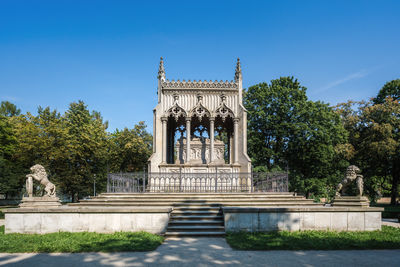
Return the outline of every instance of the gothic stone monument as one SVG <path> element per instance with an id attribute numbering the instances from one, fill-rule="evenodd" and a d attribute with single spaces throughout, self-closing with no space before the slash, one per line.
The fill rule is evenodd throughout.
<path id="1" fill-rule="evenodd" d="M 241 67 L 239 59 L 237 61 L 234 81 L 211 81 L 181 80 L 173 81 L 166 80 L 163 58 L 161 58 L 158 74 L 158 104 L 154 110 L 153 135 L 153 153 L 149 160 L 149 173 L 251 173 L 251 161 L 247 154 L 247 113 L 242 103 L 242 78 Z"/>

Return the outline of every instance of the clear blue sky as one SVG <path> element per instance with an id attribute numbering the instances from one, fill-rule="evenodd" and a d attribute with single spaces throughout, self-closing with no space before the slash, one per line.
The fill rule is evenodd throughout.
<path id="1" fill-rule="evenodd" d="M 157 71 L 160 55 L 165 58 L 167 79 L 206 79 L 233 80 L 236 57 L 241 57 L 245 87 L 282 76 L 293 75 L 308 89 L 308 96 L 313 100 L 321 100 L 332 105 L 349 99 L 360 100 L 375 96 L 385 82 L 400 77 L 400 1 L 308 1 L 119 1 L 36 1 L 0 0 L 0 100 L 12 101 L 25 112 L 29 111 L 35 114 L 38 106 L 49 106 L 63 113 L 72 101 L 83 100 L 91 110 L 98 110 L 109 123 L 111 132 L 116 128 L 131 127 L 140 120 L 144 120 L 152 128 L 152 110 L 156 104 Z"/>

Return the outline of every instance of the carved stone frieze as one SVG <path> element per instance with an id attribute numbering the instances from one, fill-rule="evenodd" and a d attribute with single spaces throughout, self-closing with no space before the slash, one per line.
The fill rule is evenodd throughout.
<path id="1" fill-rule="evenodd" d="M 238 88 L 238 84 L 236 82 L 232 81 L 210 81 L 195 81 L 197 80 L 191 81 L 187 81 L 183 80 L 183 81 L 178 80 L 176 81 L 172 80 L 172 81 L 167 80 L 161 84 L 162 88 L 165 89 L 211 89 L 215 88 L 228 89 L 236 89 Z"/>
<path id="2" fill-rule="evenodd" d="M 190 153 L 190 163 L 196 163 L 205 164 L 210 163 L 210 140 L 207 138 L 198 138 L 196 137 L 191 139 L 190 144 L 191 142 Z M 176 147 L 175 145 L 176 151 L 176 158 L 175 163 L 180 164 L 185 163 L 186 155 L 186 138 L 182 138 L 176 142 Z M 218 163 L 222 164 L 225 162 L 224 157 L 224 143 L 219 140 L 214 140 L 214 163 Z"/>

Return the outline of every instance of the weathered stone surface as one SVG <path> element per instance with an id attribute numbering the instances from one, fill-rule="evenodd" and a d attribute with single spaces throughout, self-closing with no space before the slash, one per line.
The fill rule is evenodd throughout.
<path id="1" fill-rule="evenodd" d="M 315 213 L 313 212 L 304 212 L 302 213 L 301 214 L 301 218 L 300 229 L 303 230 L 311 230 L 315 229 Z"/>
<path id="2" fill-rule="evenodd" d="M 365 230 L 365 216 L 364 218 L 365 213 L 357 212 L 353 212 L 355 213 L 348 213 L 348 230 L 351 231 L 361 231 Z"/>
<path id="3" fill-rule="evenodd" d="M 328 213 L 316 212 L 315 215 L 315 226 L 314 230 L 330 230 L 331 228 L 331 217 L 332 213 Z"/>
<path id="4" fill-rule="evenodd" d="M 331 214 L 331 230 L 338 231 L 347 231 L 348 213 L 346 212 L 336 212 Z"/>
<path id="5" fill-rule="evenodd" d="M 381 228 L 381 213 L 379 212 L 372 212 L 368 213 L 365 213 L 365 230 L 368 231 L 380 230 Z"/>
<path id="6" fill-rule="evenodd" d="M 363 196 L 338 196 L 337 198 L 336 196 L 332 204 L 335 207 L 359 207 L 368 208 L 369 206 L 369 201 L 367 197 Z"/>
<path id="7" fill-rule="evenodd" d="M 145 231 L 153 233 L 164 233 L 167 227 L 169 220 L 169 215 L 172 209 L 162 209 L 166 212 L 150 212 L 150 209 L 146 209 L 146 212 L 138 213 L 127 213 L 113 212 L 108 209 L 107 212 L 87 212 L 89 209 L 82 209 L 78 212 L 72 212 L 68 209 L 64 210 L 69 212 L 62 212 L 63 209 L 58 209 L 58 213 L 32 211 L 30 212 L 21 212 L 22 209 L 13 209 L 19 212 L 10 212 L 6 213 L 5 228 L 6 233 L 47 233 L 63 231 L 72 232 L 79 232 L 86 231 L 104 233 L 110 233 L 120 231 Z"/>
<path id="8" fill-rule="evenodd" d="M 347 231 L 368 231 L 381 229 L 381 209 L 377 210 L 373 208 L 349 208 L 345 207 L 341 208 L 326 207 L 320 208 L 294 208 L 286 209 L 286 213 L 280 208 L 252 208 L 246 207 L 242 208 L 236 207 L 224 207 L 225 231 L 261 231 L 284 230 L 292 231 L 301 230 L 324 230 Z"/>
<path id="9" fill-rule="evenodd" d="M 50 197 L 46 196 L 44 197 L 23 197 L 21 202 L 19 206 L 21 208 L 56 208 L 60 206 L 62 206 L 58 197 Z"/>

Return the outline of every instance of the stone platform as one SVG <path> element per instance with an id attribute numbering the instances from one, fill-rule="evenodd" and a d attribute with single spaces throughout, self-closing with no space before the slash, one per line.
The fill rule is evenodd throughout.
<path id="1" fill-rule="evenodd" d="M 126 208 L 122 207 L 116 208 L 99 207 L 91 208 L 80 208 L 65 206 L 55 208 L 18 208 L 5 210 L 5 233 L 33 233 L 42 234 L 62 231 L 67 232 L 86 232 L 111 233 L 121 231 L 145 231 L 153 233 L 161 234 L 165 232 L 169 221 L 169 218 L 172 208 L 164 207 L 157 207 L 153 208 L 149 207 L 130 207 Z"/>
<path id="2" fill-rule="evenodd" d="M 308 230 L 356 231 L 368 231 L 381 230 L 381 216 L 382 208 L 348 207 L 311 207 L 302 206 L 298 207 L 278 207 L 274 208 L 238 207 L 223 207 L 225 227 L 225 231 L 229 231 L 233 232 L 240 231 L 260 232 L 264 231 L 285 230 L 289 231 Z"/>
<path id="3" fill-rule="evenodd" d="M 18 207 L 25 208 L 55 208 L 61 206 L 61 205 L 60 201 L 58 197 L 49 197 L 46 196 L 42 197 L 23 197 L 21 202 Z"/>
<path id="4" fill-rule="evenodd" d="M 381 230 L 381 216 L 382 208 L 372 208 L 364 206 L 339 206 L 327 207 L 300 196 L 296 196 L 292 193 L 106 193 L 92 199 L 57 207 L 36 207 L 12 209 L 6 210 L 6 233 L 46 233 L 62 231 L 76 232 L 87 231 L 110 233 L 120 231 L 145 231 L 172 236 L 221 236 L 227 231 L 231 231 L 312 230 L 362 231 Z"/>
<path id="5" fill-rule="evenodd" d="M 369 201 L 367 197 L 363 196 L 342 196 L 338 197 L 335 197 L 332 206 L 337 207 L 369 207 Z"/>

